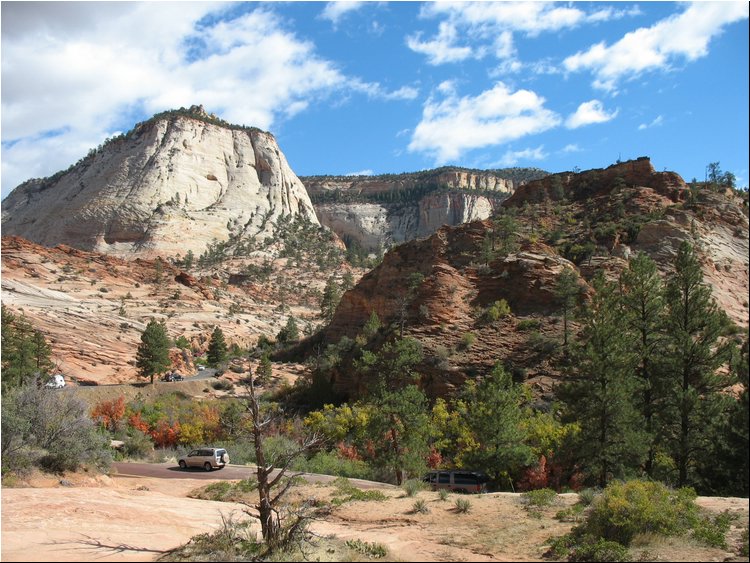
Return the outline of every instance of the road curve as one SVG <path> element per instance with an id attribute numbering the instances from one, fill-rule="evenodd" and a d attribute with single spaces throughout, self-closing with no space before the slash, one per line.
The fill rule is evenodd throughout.
<path id="1" fill-rule="evenodd" d="M 199 468 L 188 468 L 184 470 L 180 469 L 178 465 L 171 463 L 152 464 L 148 463 L 114 462 L 112 466 L 111 477 L 127 476 L 173 479 L 235 480 L 255 478 L 256 466 L 238 465 L 231 464 L 221 469 L 208 472 Z M 352 484 L 361 489 L 386 488 L 398 488 L 389 484 L 358 479 L 348 479 Z M 301 476 L 310 483 L 329 483 L 335 480 L 335 476 L 305 473 Z"/>

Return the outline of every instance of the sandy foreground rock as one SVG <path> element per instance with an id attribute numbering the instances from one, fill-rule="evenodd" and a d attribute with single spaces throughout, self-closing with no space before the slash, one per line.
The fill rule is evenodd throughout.
<path id="1" fill-rule="evenodd" d="M 191 499 L 186 496 L 190 491 L 216 481 L 203 479 L 166 479 L 118 476 L 65 476 L 72 486 L 61 486 L 59 479 L 51 477 L 33 479 L 29 488 L 2 488 L 2 561 L 153 561 L 163 553 L 186 543 L 192 536 L 220 529 L 223 520 L 247 518 L 242 504 Z M 381 544 L 387 548 L 387 561 L 541 561 L 550 539 L 567 533 L 574 524 L 557 521 L 554 517 L 556 512 L 577 502 L 576 494 L 559 494 L 556 503 L 534 518 L 529 517 L 517 494 L 497 493 L 468 497 L 472 505 L 470 513 L 460 514 L 454 508 L 455 495 L 442 502 L 436 493 L 425 491 L 417 494 L 430 508 L 426 514 L 413 512 L 415 498 L 406 496 L 401 489 L 382 488 L 387 500 L 379 502 L 348 502 L 334 509 L 325 519 L 313 521 L 311 528 L 319 537 L 334 537 L 342 541 L 354 539 Z M 730 550 L 707 548 L 683 538 L 663 539 L 655 546 L 647 546 L 650 556 L 669 561 L 721 561 L 734 557 L 741 532 L 748 524 L 748 499 L 699 497 L 698 504 L 715 513 L 728 510 L 737 516 L 729 535 Z M 325 501 L 330 500 L 334 487 L 317 484 L 295 488 L 293 494 Z M 328 553 L 325 560 L 353 560 Z"/>

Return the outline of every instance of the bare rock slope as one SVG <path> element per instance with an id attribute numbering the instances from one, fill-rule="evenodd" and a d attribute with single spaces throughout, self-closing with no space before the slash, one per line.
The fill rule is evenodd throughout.
<path id="1" fill-rule="evenodd" d="M 136 253 L 149 255 L 176 255 L 188 252 L 201 254 L 213 240 L 225 241 L 231 236 L 263 236 L 280 215 L 302 216 L 313 223 L 319 224 L 304 186 L 292 171 L 272 135 L 257 129 L 232 126 L 206 114 L 200 106 L 188 110 L 166 112 L 138 125 L 130 132 L 107 142 L 66 171 L 45 179 L 30 180 L 17 187 L 2 203 L 2 227 L 4 235 L 16 235 L 47 246 L 66 244 L 77 248 L 127 256 Z"/>

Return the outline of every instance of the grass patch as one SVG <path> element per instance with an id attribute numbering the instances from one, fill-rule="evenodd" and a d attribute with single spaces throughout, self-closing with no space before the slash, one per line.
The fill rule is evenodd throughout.
<path id="1" fill-rule="evenodd" d="M 556 491 L 546 488 L 542 489 L 538 489 L 526 492 L 521 495 L 521 501 L 528 507 L 544 507 L 551 506 L 556 501 L 557 495 Z"/>
<path id="2" fill-rule="evenodd" d="M 374 501 L 378 502 L 387 500 L 388 496 L 377 490 L 363 490 L 356 487 L 346 478 L 339 477 L 332 483 L 336 490 L 331 501 L 333 505 L 338 506 L 351 501 Z"/>
<path id="3" fill-rule="evenodd" d="M 409 479 L 403 483 L 402 487 L 406 493 L 407 497 L 412 497 L 416 496 L 419 492 L 425 489 L 425 483 L 419 479 Z"/>
<path id="4" fill-rule="evenodd" d="M 430 511 L 425 500 L 423 499 L 417 499 L 414 503 L 412 507 L 412 513 L 417 514 L 415 513 L 426 514 L 430 512 Z"/>
<path id="5" fill-rule="evenodd" d="M 378 559 L 386 557 L 387 553 L 387 549 L 381 544 L 374 542 L 366 542 L 358 539 L 356 540 L 347 540 L 345 543 L 346 547 L 352 550 L 362 554 L 371 559 Z"/>
<path id="6" fill-rule="evenodd" d="M 257 482 L 248 479 L 236 482 L 224 481 L 213 483 L 190 492 L 187 496 L 196 499 L 227 502 L 240 502 L 246 500 L 248 494 L 254 492 L 257 488 Z"/>
<path id="7" fill-rule="evenodd" d="M 460 498 L 455 499 L 454 507 L 455 511 L 460 514 L 465 514 L 470 512 L 472 507 L 471 503 L 468 499 Z"/>

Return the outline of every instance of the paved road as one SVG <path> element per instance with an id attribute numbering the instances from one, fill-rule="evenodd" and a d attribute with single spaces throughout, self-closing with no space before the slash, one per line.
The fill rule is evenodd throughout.
<path id="1" fill-rule="evenodd" d="M 255 467 L 230 464 L 222 469 L 208 472 L 199 468 L 188 468 L 184 470 L 180 469 L 178 465 L 170 463 L 152 464 L 142 463 L 116 462 L 112 464 L 114 470 L 111 476 L 133 476 L 174 479 L 240 480 L 255 476 Z M 383 488 L 398 488 L 393 485 L 357 479 L 349 479 L 354 486 L 362 489 Z M 338 478 L 334 476 L 306 473 L 302 475 L 306 481 L 313 483 L 328 483 Z"/>

